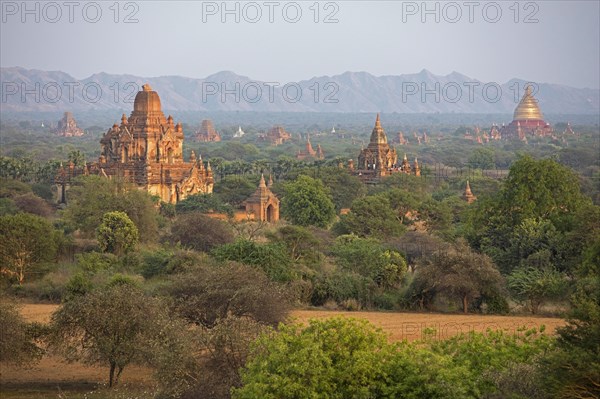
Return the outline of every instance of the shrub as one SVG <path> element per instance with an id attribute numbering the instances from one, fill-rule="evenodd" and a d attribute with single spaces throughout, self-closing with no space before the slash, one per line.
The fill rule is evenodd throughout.
<path id="1" fill-rule="evenodd" d="M 214 248 L 221 245 L 233 242 L 234 238 L 232 230 L 227 224 L 221 221 L 207 216 L 200 213 L 195 212 L 193 213 L 187 213 L 179 216 L 174 223 L 171 229 L 170 241 L 173 243 L 179 243 L 184 247 L 206 252 L 210 251 Z"/>

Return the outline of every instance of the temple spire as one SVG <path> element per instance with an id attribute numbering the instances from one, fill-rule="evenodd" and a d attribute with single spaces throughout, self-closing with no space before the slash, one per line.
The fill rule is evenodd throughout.
<path id="1" fill-rule="evenodd" d="M 268 186 L 269 188 L 273 186 L 273 181 L 271 173 L 269 176 Z"/>
<path id="2" fill-rule="evenodd" d="M 261 178 L 259 183 L 259 187 L 262 188 L 266 188 L 266 183 L 264 178 L 264 174 L 261 174 Z"/>
<path id="3" fill-rule="evenodd" d="M 470 203 L 474 202 L 477 198 L 472 192 L 471 190 L 469 181 L 467 179 L 465 190 L 463 195 L 462 198 L 470 204 Z"/>
<path id="4" fill-rule="evenodd" d="M 375 125 L 376 128 L 381 128 L 380 118 L 380 114 L 378 113 L 377 113 Z"/>

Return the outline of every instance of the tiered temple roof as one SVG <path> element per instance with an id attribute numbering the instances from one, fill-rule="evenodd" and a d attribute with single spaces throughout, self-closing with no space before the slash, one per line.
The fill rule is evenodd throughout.
<path id="1" fill-rule="evenodd" d="M 59 120 L 58 125 L 54 132 L 57 136 L 70 137 L 82 136 L 85 132 L 80 128 L 78 127 L 76 122 L 71 112 L 65 112 L 63 118 Z"/>
<path id="2" fill-rule="evenodd" d="M 206 119 L 202 121 L 200 129 L 196 133 L 196 140 L 202 142 L 218 142 L 222 140 L 220 136 L 214 127 L 213 122 L 210 120 Z"/>
<path id="3" fill-rule="evenodd" d="M 195 160 L 195 154 L 191 154 L 191 162 L 185 162 L 183 156 L 183 145 L 184 135 L 181 123 L 175 124 L 172 116 L 165 117 L 162 111 L 159 95 L 146 83 L 142 91 L 138 92 L 135 99 L 133 111 L 128 118 L 123 114 L 120 125 L 114 124 L 101 139 L 102 151 L 98 162 L 95 167 L 100 175 L 117 176 L 135 184 L 152 194 L 159 196 L 162 201 L 174 203 L 196 193 L 211 193 L 213 188 L 213 176 L 209 164 L 205 167 L 201 159 Z"/>

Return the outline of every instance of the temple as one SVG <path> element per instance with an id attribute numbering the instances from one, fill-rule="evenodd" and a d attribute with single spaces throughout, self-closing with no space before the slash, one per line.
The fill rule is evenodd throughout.
<path id="1" fill-rule="evenodd" d="M 549 123 L 545 122 L 541 111 L 537 101 L 533 96 L 531 87 L 529 84 L 525 89 L 525 94 L 516 108 L 514 113 L 513 120 L 509 125 L 502 126 L 500 130 L 500 135 L 506 139 L 515 139 L 526 140 L 528 136 L 539 136 L 544 137 L 552 135 L 553 131 Z"/>
<path id="2" fill-rule="evenodd" d="M 84 135 L 84 131 L 78 127 L 76 122 L 71 112 L 65 112 L 63 118 L 59 120 L 58 125 L 54 132 L 56 135 L 66 137 L 75 137 Z"/>
<path id="3" fill-rule="evenodd" d="M 324 153 L 320 145 L 321 144 L 317 145 L 317 150 L 314 150 L 310 141 L 310 136 L 307 136 L 307 140 L 306 144 L 305 151 L 299 151 L 296 155 L 297 160 L 305 160 L 309 159 L 324 160 Z"/>
<path id="4" fill-rule="evenodd" d="M 269 180 L 269 186 L 265 183 L 264 175 L 262 175 L 257 189 L 254 194 L 247 199 L 243 204 L 248 215 L 252 215 L 252 219 L 259 221 L 276 222 L 279 220 L 279 207 L 280 201 L 270 189 L 272 185 L 272 179 Z"/>
<path id="5" fill-rule="evenodd" d="M 239 126 L 235 134 L 234 132 L 233 138 L 240 138 L 244 136 L 245 134 L 245 133 L 241 128 L 241 126 Z"/>
<path id="6" fill-rule="evenodd" d="M 462 196 L 462 199 L 466 201 L 466 202 L 470 204 L 474 202 L 477 198 L 472 192 L 470 186 L 469 182 L 467 179 L 465 191 Z"/>
<path id="7" fill-rule="evenodd" d="M 202 121 L 200 129 L 197 131 L 195 136 L 197 141 L 204 142 L 217 142 L 221 141 L 221 137 L 216 130 L 211 120 L 206 119 Z"/>
<path id="8" fill-rule="evenodd" d="M 201 158 L 197 159 L 192 150 L 189 163 L 183 160 L 183 144 L 184 136 L 181 123 L 174 124 L 172 116 L 165 117 L 161 109 L 161 103 L 158 94 L 146 83 L 135 98 L 133 111 L 128 119 L 124 113 L 120 125 L 115 124 L 105 133 L 100 142 L 102 149 L 99 162 L 91 168 L 101 175 L 111 177 L 118 177 L 135 184 L 140 188 L 147 190 L 150 194 L 158 196 L 164 202 L 175 203 L 193 194 L 202 193 L 213 193 L 213 178 L 210 162 L 205 166 Z"/>
<path id="9" fill-rule="evenodd" d="M 361 150 L 355 172 L 362 180 L 366 182 L 378 180 L 381 177 L 397 173 L 414 174 L 420 177 L 420 168 L 416 159 L 412 168 L 405 154 L 401 166 L 397 162 L 398 159 L 396 150 L 389 146 L 385 132 L 381 125 L 379 113 L 376 119 L 375 126 L 371 134 L 369 143 L 367 148 Z M 347 166 L 353 171 L 355 167 L 354 161 L 350 160 Z"/>
<path id="10" fill-rule="evenodd" d="M 266 134 L 259 136 L 260 140 L 268 141 L 270 144 L 275 146 L 283 144 L 286 141 L 292 138 L 290 133 L 286 132 L 282 126 L 275 126 L 266 133 Z"/>

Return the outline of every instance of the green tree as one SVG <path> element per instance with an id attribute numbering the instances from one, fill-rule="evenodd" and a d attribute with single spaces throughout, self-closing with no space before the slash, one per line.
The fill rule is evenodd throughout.
<path id="1" fill-rule="evenodd" d="M 495 167 L 495 163 L 494 158 L 495 154 L 493 149 L 485 148 L 478 148 L 473 151 L 469 157 L 468 162 L 469 167 L 473 169 L 491 169 Z"/>
<path id="2" fill-rule="evenodd" d="M 70 361 L 81 361 L 86 364 L 95 365 L 107 365 L 109 369 L 109 387 L 117 384 L 124 368 L 130 364 L 146 364 L 149 355 L 154 347 L 159 344 L 159 340 L 169 328 L 185 328 L 170 316 L 166 305 L 159 300 L 145 296 L 141 290 L 132 284 L 113 284 L 81 296 L 76 296 L 64 304 L 52 315 L 50 347 L 62 354 Z"/>
<path id="3" fill-rule="evenodd" d="M 518 331 L 506 332 L 501 330 L 493 331 L 489 329 L 485 332 L 470 331 L 466 333 L 462 333 L 446 339 L 436 340 L 431 340 L 430 347 L 432 352 L 446 356 L 451 359 L 453 363 L 446 365 L 450 369 L 457 367 L 466 367 L 470 373 L 469 380 L 477 386 L 478 397 L 518 398 L 547 397 L 539 393 L 544 390 L 540 380 L 537 368 L 539 358 L 552 349 L 554 339 L 544 334 L 545 328 L 541 327 L 532 329 L 518 328 Z M 511 377 L 510 372 L 514 369 L 529 372 Z M 433 330 L 433 334 L 444 333 Z M 512 377 L 512 381 L 506 380 Z"/>
<path id="4" fill-rule="evenodd" d="M 102 221 L 97 230 L 97 238 L 101 249 L 106 252 L 110 252 L 118 256 L 125 254 L 137 244 L 139 237 L 138 229 L 125 212 L 114 211 L 104 214 Z"/>
<path id="5" fill-rule="evenodd" d="M 398 286 L 407 269 L 407 263 L 399 252 L 384 248 L 377 240 L 371 239 L 361 238 L 351 235 L 345 235 L 337 238 L 335 244 L 332 249 L 332 253 L 336 259 L 336 263 L 343 269 L 354 272 L 371 279 L 379 286 L 386 288 Z"/>
<path id="6" fill-rule="evenodd" d="M 337 228 L 338 231 L 355 234 L 361 237 L 368 237 L 385 238 L 399 236 L 404 230 L 399 218 L 392 208 L 388 199 L 382 196 L 369 196 L 357 200 L 353 203 L 349 213 L 341 217 L 340 224 Z"/>
<path id="7" fill-rule="evenodd" d="M 568 321 L 565 327 L 558 329 L 557 351 L 549 354 L 545 361 L 546 381 L 555 397 L 564 398 L 595 398 L 600 397 L 600 240 L 598 240 L 586 251 L 584 259 L 576 271 L 577 280 L 575 293 L 572 298 L 572 309 L 568 316 Z"/>
<path id="8" fill-rule="evenodd" d="M 156 240 L 158 230 L 157 211 L 154 200 L 146 191 L 140 190 L 136 187 L 117 180 L 111 180 L 95 176 L 85 176 L 78 179 L 77 183 L 68 191 L 67 206 L 63 213 L 63 218 L 72 228 L 80 230 L 91 238 L 95 233 L 102 220 L 103 215 L 108 212 L 115 211 L 125 212 L 138 229 L 140 242 L 152 242 Z"/>
<path id="9" fill-rule="evenodd" d="M 329 167 L 325 168 L 322 168 L 319 175 L 325 186 L 330 190 L 335 208 L 338 213 L 341 209 L 348 208 L 352 205 L 353 201 L 366 195 L 367 190 L 365 184 L 361 182 L 359 178 L 353 175 L 346 169 L 342 169 L 338 167 Z"/>
<path id="10" fill-rule="evenodd" d="M 435 290 L 436 293 L 442 293 L 460 300 L 464 314 L 468 312 L 469 305 L 474 299 L 486 294 L 493 294 L 500 291 L 503 286 L 503 280 L 498 270 L 488 256 L 474 252 L 464 240 L 459 240 L 456 244 L 446 250 L 440 250 L 429 256 L 424 257 L 417 263 L 416 270 L 415 284 L 420 285 L 423 291 Z"/>
<path id="11" fill-rule="evenodd" d="M 556 227 L 563 231 L 570 227 L 570 223 L 563 225 L 586 201 L 580 190 L 578 177 L 571 169 L 549 159 L 535 160 L 528 156 L 524 156 L 515 162 L 511 167 L 502 191 L 501 209 L 504 211 L 510 226 L 516 226 L 523 220 L 527 218 L 542 218 L 551 220 Z"/>
<path id="12" fill-rule="evenodd" d="M 59 244 L 59 234 L 45 218 L 29 214 L 20 213 L 16 215 L 9 215 L 0 217 L 0 273 L 11 278 L 16 278 L 20 286 L 24 282 L 26 275 L 32 267 L 55 259 Z"/>
<path id="13" fill-rule="evenodd" d="M 229 244 L 225 244 L 215 248 L 211 253 L 218 261 L 233 261 L 257 267 L 263 270 L 271 280 L 281 282 L 287 282 L 292 280 L 296 277 L 294 271 L 291 267 L 291 260 L 284 246 L 278 243 L 261 244 L 248 240 L 238 239 L 234 242 Z"/>
<path id="14" fill-rule="evenodd" d="M 242 372 L 242 388 L 232 390 L 233 399 L 320 398 L 340 399 L 353 398 L 375 398 L 388 399 L 405 397 L 418 399 L 433 398 L 474 398 L 475 389 L 469 381 L 471 376 L 465 368 L 457 367 L 450 369 L 451 358 L 422 350 L 410 344 L 396 345 L 389 344 L 384 333 L 365 321 L 339 317 L 322 320 L 311 320 L 307 327 L 296 325 L 282 325 L 277 333 L 265 334 L 258 340 L 251 355 Z"/>
<path id="15" fill-rule="evenodd" d="M 208 213 L 224 213 L 230 216 L 233 216 L 233 210 L 232 206 L 223 202 L 220 197 L 213 194 L 196 194 L 190 196 L 176 204 L 176 209 L 177 213 L 187 213 L 191 212 Z"/>
<path id="16" fill-rule="evenodd" d="M 548 159 L 536 160 L 524 155 L 511 166 L 509 174 L 503 185 L 501 192 L 491 198 L 480 200 L 470 206 L 466 227 L 466 235 L 473 246 L 491 256 L 503 272 L 509 273 L 531 254 L 542 249 L 552 249 L 552 261 L 560 271 L 568 271 L 573 268 L 583 248 L 579 243 L 573 247 L 573 231 L 578 230 L 584 243 L 589 243 L 594 228 L 588 228 L 586 232 L 580 230 L 579 225 L 590 225 L 589 219 L 598 219 L 599 213 L 590 208 L 592 203 L 581 193 L 578 178 L 574 172 L 568 168 Z M 568 236 L 570 244 L 565 243 Z"/>
<path id="17" fill-rule="evenodd" d="M 266 235 L 272 242 L 281 243 L 286 247 L 291 258 L 294 262 L 298 262 L 306 264 L 314 264 L 320 259 L 321 253 L 318 249 L 321 243 L 309 229 L 299 226 L 288 225 L 280 227 L 274 232 Z"/>
<path id="18" fill-rule="evenodd" d="M 515 298 L 526 301 L 532 314 L 536 314 L 545 301 L 553 299 L 559 299 L 562 294 L 565 290 L 566 284 L 565 276 L 561 273 L 551 267 L 546 267 L 542 268 L 529 266 L 529 267 L 518 268 L 507 277 L 507 284 L 509 289 Z"/>
<path id="19" fill-rule="evenodd" d="M 22 365 L 34 363 L 42 357 L 44 350 L 36 343 L 40 330 L 35 324 L 27 323 L 20 314 L 17 308 L 5 298 L 1 298 L 0 303 L 0 334 L 0 361 Z"/>
<path id="20" fill-rule="evenodd" d="M 335 207 L 323 184 L 320 180 L 305 176 L 299 176 L 294 182 L 285 184 L 285 194 L 282 200 L 282 214 L 294 224 L 305 226 L 327 227 L 331 222 L 335 216 Z"/>
<path id="21" fill-rule="evenodd" d="M 257 184 L 251 181 L 246 177 L 242 176 L 235 175 L 231 176 L 226 176 L 219 181 L 215 183 L 214 190 L 214 194 L 218 196 L 223 202 L 232 206 L 238 206 L 252 194 L 256 190 Z"/>

